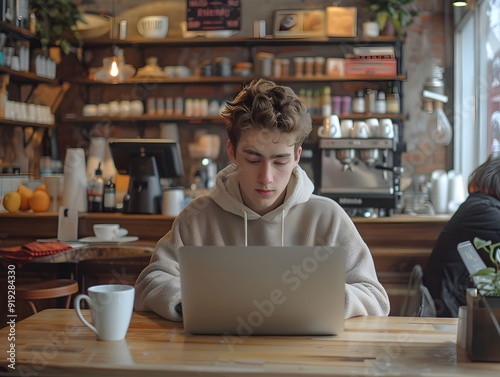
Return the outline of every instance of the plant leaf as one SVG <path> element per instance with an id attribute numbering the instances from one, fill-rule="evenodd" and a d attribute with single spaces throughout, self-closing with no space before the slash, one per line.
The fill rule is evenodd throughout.
<path id="1" fill-rule="evenodd" d="M 491 245 L 492 242 L 490 241 L 486 241 L 481 239 L 477 237 L 476 236 L 473 240 L 474 247 L 477 249 L 485 248 L 486 247 L 490 245 Z"/>

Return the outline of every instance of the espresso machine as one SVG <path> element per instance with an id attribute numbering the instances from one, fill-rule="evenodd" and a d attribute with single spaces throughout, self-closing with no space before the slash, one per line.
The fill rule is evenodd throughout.
<path id="1" fill-rule="evenodd" d="M 364 213 L 381 216 L 390 216 L 397 207 L 401 196 L 400 187 L 400 176 L 402 171 L 401 167 L 400 148 L 396 141 L 396 137 L 389 138 L 371 137 L 361 138 L 353 137 L 344 138 L 320 137 L 318 143 L 318 148 L 320 155 L 320 179 L 318 193 L 323 196 L 329 197 L 335 200 L 350 214 L 354 216 Z"/>

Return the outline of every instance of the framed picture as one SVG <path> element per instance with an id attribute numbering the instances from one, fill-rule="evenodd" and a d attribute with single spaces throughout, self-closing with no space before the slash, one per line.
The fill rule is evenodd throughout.
<path id="1" fill-rule="evenodd" d="M 354 7 L 343 7 L 333 6 L 331 7 L 327 7 L 327 15 L 326 17 L 327 21 L 326 32 L 327 36 L 332 37 L 355 37 L 357 34 L 357 9 Z"/>
<path id="2" fill-rule="evenodd" d="M 318 37 L 325 36 L 325 12 L 322 10 L 278 10 L 274 12 L 273 36 L 276 38 L 290 38 L 313 37 Z"/>

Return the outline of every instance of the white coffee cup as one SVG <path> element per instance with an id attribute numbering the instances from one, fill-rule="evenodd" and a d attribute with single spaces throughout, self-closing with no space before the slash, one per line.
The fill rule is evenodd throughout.
<path id="1" fill-rule="evenodd" d="M 342 138 L 342 133 L 340 127 L 340 123 L 339 119 L 337 115 L 331 115 L 331 116 L 324 118 L 323 125 L 318 128 L 318 136 L 324 138 Z"/>
<path id="2" fill-rule="evenodd" d="M 167 37 L 169 22 L 169 18 L 166 16 L 147 16 L 140 19 L 137 23 L 137 27 L 138 31 L 142 36 L 146 38 L 159 39 Z"/>
<path id="3" fill-rule="evenodd" d="M 124 228 L 120 228 L 119 224 L 93 224 L 93 228 L 95 236 L 100 240 L 105 241 L 111 241 L 126 236 L 129 232 Z"/>
<path id="4" fill-rule="evenodd" d="M 392 120 L 388 118 L 383 118 L 385 119 L 381 119 L 380 126 L 380 137 L 385 138 L 393 138 L 394 136 L 394 126 Z"/>
<path id="5" fill-rule="evenodd" d="M 341 122 L 340 126 L 343 138 L 350 138 L 351 136 L 351 131 L 353 127 L 353 120 L 351 119 L 343 119 Z"/>
<path id="6" fill-rule="evenodd" d="M 373 137 L 379 137 L 380 131 L 380 124 L 378 119 L 374 118 L 370 118 L 366 120 L 366 122 L 369 128 L 370 136 Z"/>
<path id="7" fill-rule="evenodd" d="M 83 106 L 83 115 L 86 116 L 96 116 L 97 114 L 97 105 L 93 104 L 87 104 Z"/>
<path id="8" fill-rule="evenodd" d="M 184 199 L 184 191 L 182 187 L 176 188 L 175 186 L 164 191 L 162 197 L 162 215 L 174 217 L 178 215 L 181 211 L 183 207 Z"/>
<path id="9" fill-rule="evenodd" d="M 120 114 L 120 105 L 119 101 L 112 101 L 107 105 L 109 105 L 108 110 L 108 114 L 112 116 L 115 116 Z"/>
<path id="10" fill-rule="evenodd" d="M 88 288 L 88 295 L 82 294 L 77 295 L 74 300 L 74 305 L 77 315 L 84 324 L 97 334 L 97 340 L 110 341 L 115 341 L 124 339 L 126 335 L 130 322 L 133 310 L 134 298 L 135 291 L 133 286 L 127 285 L 99 285 Z M 82 314 L 80 306 L 82 300 L 86 301 L 90 308 L 93 324 L 89 323 Z"/>
<path id="11" fill-rule="evenodd" d="M 369 128 L 366 122 L 362 121 L 355 121 L 351 130 L 351 137 L 354 138 L 368 138 L 370 134 Z"/>

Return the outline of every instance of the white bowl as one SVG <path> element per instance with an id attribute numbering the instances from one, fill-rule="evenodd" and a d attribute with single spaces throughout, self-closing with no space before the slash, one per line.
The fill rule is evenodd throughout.
<path id="1" fill-rule="evenodd" d="M 83 22 L 79 20 L 76 24 L 76 29 L 81 36 L 83 40 L 92 39 L 97 38 L 103 36 L 110 31 L 111 27 L 111 20 L 109 17 L 86 13 L 83 13 L 82 16 Z"/>

